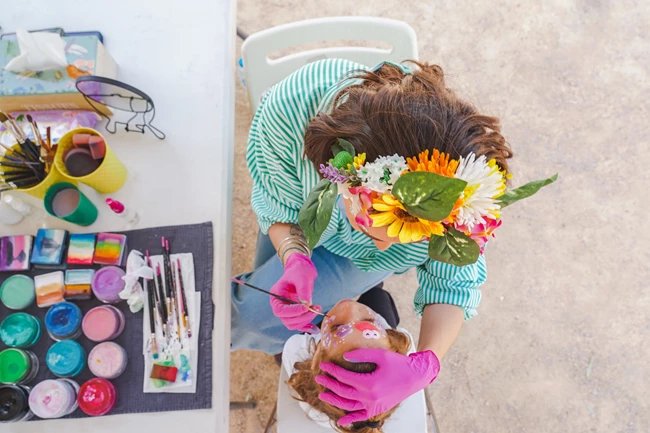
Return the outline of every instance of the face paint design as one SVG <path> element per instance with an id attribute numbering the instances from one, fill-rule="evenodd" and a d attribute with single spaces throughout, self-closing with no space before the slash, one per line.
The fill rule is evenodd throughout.
<path id="1" fill-rule="evenodd" d="M 322 340 L 323 346 L 328 349 L 331 343 L 331 333 L 327 332 L 325 332 L 324 334 L 323 332 Z"/>
<path id="2" fill-rule="evenodd" d="M 354 325 L 357 330 L 361 331 L 365 339 L 376 339 L 376 340 L 380 339 L 380 332 L 375 325 L 367 322 L 361 322 Z"/>
<path id="3" fill-rule="evenodd" d="M 351 324 L 345 324 L 336 329 L 335 336 L 340 339 L 344 339 L 345 337 L 353 332 L 353 328 L 352 328 Z"/>

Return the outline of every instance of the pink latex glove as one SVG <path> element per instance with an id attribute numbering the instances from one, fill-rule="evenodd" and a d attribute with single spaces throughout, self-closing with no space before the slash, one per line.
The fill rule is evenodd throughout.
<path id="1" fill-rule="evenodd" d="M 332 391 L 320 393 L 319 399 L 329 404 L 350 412 L 338 421 L 339 425 L 346 426 L 356 422 L 365 421 L 391 409 L 413 394 L 423 389 L 437 378 L 440 367 L 439 358 L 431 351 L 418 352 L 407 356 L 384 349 L 359 349 L 344 354 L 344 359 L 353 362 L 367 362 L 377 364 L 376 371 L 367 374 L 352 372 L 328 362 L 322 362 L 319 367 L 334 378 L 323 375 L 316 376 L 315 381 Z"/>
<path id="2" fill-rule="evenodd" d="M 300 253 L 294 253 L 286 261 L 283 275 L 271 289 L 272 293 L 303 303 L 320 312 L 322 308 L 311 304 L 314 282 L 317 276 L 316 268 L 310 258 Z M 318 327 L 310 323 L 317 315 L 309 311 L 305 305 L 287 303 L 272 296 L 270 302 L 274 315 L 279 318 L 288 329 L 312 333 L 318 333 Z"/>

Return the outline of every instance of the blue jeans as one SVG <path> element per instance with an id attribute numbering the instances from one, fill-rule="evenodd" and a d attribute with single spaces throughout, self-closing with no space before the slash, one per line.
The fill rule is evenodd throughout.
<path id="1" fill-rule="evenodd" d="M 269 296 L 249 288 L 232 283 L 231 304 L 231 350 L 246 349 L 262 351 L 273 355 L 281 352 L 286 340 L 299 331 L 289 331 L 271 311 Z M 366 272 L 359 269 L 348 259 L 334 254 L 319 246 L 313 251 L 312 260 L 318 272 L 314 287 L 312 303 L 322 306 L 324 312 L 329 311 L 339 300 L 353 298 L 362 294 L 384 280 L 392 272 Z M 257 241 L 257 246 L 253 272 L 242 274 L 237 278 L 268 291 L 282 276 L 284 269 L 268 236 L 259 233 Z M 322 317 L 318 316 L 313 323 L 318 323 Z"/>

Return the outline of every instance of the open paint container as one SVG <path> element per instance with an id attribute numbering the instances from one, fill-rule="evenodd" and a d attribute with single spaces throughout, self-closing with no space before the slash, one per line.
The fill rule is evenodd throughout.
<path id="1" fill-rule="evenodd" d="M 32 418 L 33 414 L 30 409 L 29 404 L 29 399 L 30 389 L 27 387 L 19 385 L 0 385 L 0 423 L 8 423 L 26 421 Z"/>
<path id="2" fill-rule="evenodd" d="M 33 347 L 39 341 L 41 334 L 41 325 L 38 319 L 30 314 L 20 312 L 9 315 L 5 318 L 0 325 L 0 339 L 9 347 L 25 349 Z"/>
<path id="3" fill-rule="evenodd" d="M 50 379 L 38 383 L 31 391 L 29 397 L 29 406 L 32 412 L 41 419 L 55 419 L 63 417 L 70 414 L 78 408 L 77 395 L 80 388 L 77 383 L 69 379 Z"/>
<path id="4" fill-rule="evenodd" d="M 9 384 L 24 384 L 29 382 L 35 378 L 39 368 L 39 361 L 35 354 L 26 350 L 15 348 L 11 348 L 0 352 L 0 383 Z"/>
<path id="5" fill-rule="evenodd" d="M 102 416 L 108 414 L 115 406 L 117 399 L 117 392 L 112 383 L 105 379 L 99 378 L 93 378 L 81 385 L 78 395 L 78 404 L 80 409 L 86 414 L 90 416 Z"/>
<path id="6" fill-rule="evenodd" d="M 127 173 L 126 168 L 114 153 L 102 135 L 96 130 L 89 128 L 76 128 L 67 133 L 58 141 L 58 150 L 55 156 L 54 165 L 63 177 L 71 181 L 79 181 L 93 188 L 101 193 L 111 193 L 120 189 L 126 181 Z M 104 155 L 101 159 L 95 159 L 90 148 L 92 144 L 88 142 L 88 149 L 85 144 L 80 144 L 76 138 L 83 135 L 101 138 L 104 148 Z M 74 141 L 79 143 L 75 146 Z"/>
<path id="7" fill-rule="evenodd" d="M 111 305 L 105 305 L 96 307 L 87 312 L 83 320 L 82 325 L 83 332 L 88 339 L 95 342 L 101 342 L 115 339 L 121 334 L 125 326 L 125 318 L 123 312 Z"/>
<path id="8" fill-rule="evenodd" d="M 36 296 L 35 289 L 35 284 L 33 279 L 24 275 L 12 275 L 4 281 L 0 287 L 0 301 L 8 308 L 14 310 L 21 310 L 30 306 L 34 301 Z"/>
<path id="9" fill-rule="evenodd" d="M 85 352 L 80 344 L 73 340 L 65 340 L 56 343 L 49 348 L 46 357 L 46 365 L 53 374 L 59 377 L 74 377 L 81 373 L 86 363 L 86 357 Z"/>
<path id="10" fill-rule="evenodd" d="M 66 221 L 82 226 L 88 226 L 96 221 L 98 214 L 98 210 L 94 205 L 74 184 L 67 182 L 60 182 L 51 186 L 48 190 L 44 198 L 44 206 L 48 214 Z"/>
<path id="11" fill-rule="evenodd" d="M 82 322 L 83 316 L 79 307 L 71 302 L 61 302 L 50 307 L 45 317 L 45 326 L 50 337 L 56 341 L 75 339 L 81 335 L 82 331 Z"/>
<path id="12" fill-rule="evenodd" d="M 124 270 L 116 266 L 106 266 L 96 272 L 93 277 L 91 287 L 97 299 L 105 303 L 117 303 L 122 301 L 118 294 L 125 288 L 125 282 L 122 278 L 126 275 Z"/>
<path id="13" fill-rule="evenodd" d="M 114 379 L 120 376 L 125 370 L 127 365 L 128 357 L 125 349 L 116 343 L 110 341 L 99 344 L 92 349 L 88 357 L 88 366 L 90 370 L 95 376 L 106 379 Z"/>

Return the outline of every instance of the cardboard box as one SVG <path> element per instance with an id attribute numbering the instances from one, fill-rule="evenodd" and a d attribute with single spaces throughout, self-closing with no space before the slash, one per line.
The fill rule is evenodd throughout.
<path id="1" fill-rule="evenodd" d="M 64 36 L 63 39 L 66 43 L 66 57 L 68 64 L 67 68 L 38 72 L 23 72 L 18 74 L 5 70 L 4 66 L 12 59 L 20 54 L 19 46 L 17 40 L 0 40 L 0 109 L 5 112 L 71 109 L 93 110 L 93 108 L 77 90 L 75 86 L 75 79 L 83 75 L 95 75 L 115 79 L 117 75 L 117 65 L 96 35 L 87 36 Z M 95 104 L 104 114 L 111 115 L 110 111 L 100 104 Z"/>

